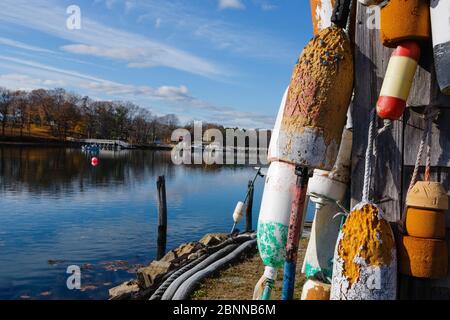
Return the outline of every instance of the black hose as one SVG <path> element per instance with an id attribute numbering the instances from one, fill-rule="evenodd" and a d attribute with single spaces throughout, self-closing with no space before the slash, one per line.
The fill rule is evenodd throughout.
<path id="1" fill-rule="evenodd" d="M 205 254 L 193 261 L 171 274 L 170 277 L 165 280 L 152 295 L 149 300 L 160 300 L 167 289 L 177 278 L 200 263 L 208 257 L 208 254 Z"/>
<path id="2" fill-rule="evenodd" d="M 197 272 L 185 280 L 183 282 L 176 291 L 173 296 L 171 300 L 185 300 L 189 299 L 192 293 L 201 281 L 209 276 L 214 273 L 220 270 L 230 263 L 234 260 L 238 258 L 245 252 L 251 248 L 255 246 L 257 241 L 253 239 L 242 244 L 235 250 L 219 260 L 214 262 L 206 268 Z"/>
<path id="3" fill-rule="evenodd" d="M 238 246 L 235 244 L 231 244 L 226 247 L 213 254 L 197 265 L 193 268 L 183 274 L 171 283 L 163 295 L 161 300 L 171 300 L 173 296 L 181 284 L 187 279 L 191 276 L 204 268 L 208 266 L 212 263 L 226 255 L 231 251 L 235 249 Z"/>

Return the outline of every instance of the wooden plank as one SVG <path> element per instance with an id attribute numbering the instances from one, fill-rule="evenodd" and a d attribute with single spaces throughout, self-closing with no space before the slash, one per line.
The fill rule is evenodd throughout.
<path id="1" fill-rule="evenodd" d="M 431 42 L 422 45 L 422 52 L 419 64 L 407 104 L 413 107 L 431 105 L 442 107 L 450 107 L 450 96 L 444 95 L 440 92 L 437 82 L 435 73 L 433 51 Z"/>
<path id="2" fill-rule="evenodd" d="M 431 160 L 432 166 L 438 166 L 445 167 L 450 166 L 450 115 L 450 109 L 441 108 L 439 117 L 432 127 L 432 153 Z M 413 166 L 416 161 L 417 153 L 425 125 L 425 121 L 419 112 L 410 109 L 405 112 L 404 121 L 406 124 L 404 136 L 406 147 L 404 151 L 404 165 Z M 425 165 L 425 153 L 420 164 Z"/>
<path id="3" fill-rule="evenodd" d="M 352 166 L 351 205 L 353 206 L 361 201 L 364 172 L 364 158 L 367 140 L 370 110 L 375 107 L 389 59 L 392 50 L 382 46 L 379 41 L 379 31 L 375 29 L 369 29 L 366 23 L 367 19 L 366 8 L 358 2 L 355 42 L 355 61 L 356 65 L 354 105 L 353 110 L 353 143 Z M 402 173 L 403 126 L 401 122 L 394 122 L 392 130 L 380 136 L 377 142 L 378 157 L 373 176 L 373 198 L 377 200 L 385 200 L 380 205 L 389 220 L 394 221 L 399 220 L 401 207 Z"/>

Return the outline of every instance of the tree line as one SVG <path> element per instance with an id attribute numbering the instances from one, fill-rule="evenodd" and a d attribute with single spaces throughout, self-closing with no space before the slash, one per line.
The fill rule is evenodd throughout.
<path id="1" fill-rule="evenodd" d="M 172 114 L 161 116 L 154 115 L 148 110 L 128 101 L 96 101 L 88 97 L 67 92 L 63 89 L 38 89 L 30 91 L 16 91 L 0 88 L 0 131 L 3 137 L 14 132 L 21 136 L 33 134 L 33 130 L 39 128 L 47 130 L 50 136 L 63 140 L 68 137 L 79 138 L 119 139 L 136 144 L 149 144 L 157 142 L 170 142 L 171 132 L 177 128 L 180 124 L 176 115 Z"/>

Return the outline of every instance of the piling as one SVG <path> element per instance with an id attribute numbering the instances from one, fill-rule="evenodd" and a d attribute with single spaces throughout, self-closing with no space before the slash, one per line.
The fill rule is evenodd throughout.
<path id="1" fill-rule="evenodd" d="M 246 209 L 246 232 L 248 232 L 252 231 L 252 209 L 253 205 L 254 189 L 254 184 L 252 180 L 250 180 L 248 184 L 248 201 Z"/>
<path id="2" fill-rule="evenodd" d="M 157 249 L 157 260 L 161 259 L 165 255 L 166 251 L 167 231 L 167 206 L 166 197 L 165 176 L 159 176 L 157 180 L 158 205 L 158 226 Z"/>

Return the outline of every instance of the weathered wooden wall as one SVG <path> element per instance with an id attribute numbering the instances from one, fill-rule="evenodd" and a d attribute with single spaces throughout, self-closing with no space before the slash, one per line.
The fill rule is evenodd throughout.
<path id="1" fill-rule="evenodd" d="M 381 135 L 376 142 L 378 153 L 378 157 L 375 166 L 373 186 L 371 194 L 375 202 L 379 204 L 390 221 L 394 222 L 400 219 L 404 205 L 404 201 L 414 165 L 419 144 L 424 126 L 424 122 L 420 115 L 425 105 L 435 105 L 441 107 L 441 113 L 437 121 L 433 124 L 432 153 L 432 179 L 443 183 L 447 190 L 450 190 L 450 97 L 440 94 L 436 84 L 431 43 L 423 44 L 423 53 L 410 96 L 407 104 L 414 107 L 407 110 L 402 121 L 395 121 L 392 130 Z M 375 106 L 392 49 L 384 48 L 379 40 L 379 30 L 369 28 L 367 22 L 371 13 L 358 2 L 356 17 L 355 56 L 356 69 L 354 105 L 353 109 L 354 139 L 353 143 L 351 196 L 352 206 L 361 201 L 361 197 L 364 173 L 364 156 L 366 147 L 370 112 Z M 415 299 L 420 298 L 450 298 L 450 275 L 446 280 L 433 281 L 402 277 L 401 286 L 401 298 Z M 450 212 L 447 216 L 448 227 L 450 227 Z M 447 234 L 450 249 L 450 228 Z M 383 124 L 378 120 L 378 127 Z"/>

